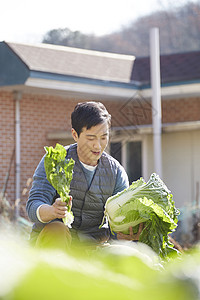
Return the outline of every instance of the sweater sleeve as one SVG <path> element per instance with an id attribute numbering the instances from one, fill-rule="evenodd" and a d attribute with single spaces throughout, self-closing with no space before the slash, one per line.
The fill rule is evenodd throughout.
<path id="1" fill-rule="evenodd" d="M 118 169 L 117 175 L 116 182 L 114 190 L 113 195 L 117 194 L 117 193 L 122 191 L 129 186 L 129 181 L 128 176 L 124 168 L 120 165 Z"/>
<path id="2" fill-rule="evenodd" d="M 46 174 L 44 166 L 44 157 L 43 157 L 36 169 L 35 173 L 34 173 L 32 186 L 30 191 L 28 200 L 26 205 L 26 209 L 29 217 L 32 222 L 37 223 L 42 223 L 38 220 L 37 215 L 37 210 L 40 205 L 45 204 L 52 205 L 53 202 L 57 192 L 49 182 L 46 177 Z"/>

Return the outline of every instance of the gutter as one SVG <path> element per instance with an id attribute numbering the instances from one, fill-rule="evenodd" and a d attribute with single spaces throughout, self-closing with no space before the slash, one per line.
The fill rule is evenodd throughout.
<path id="1" fill-rule="evenodd" d="M 15 104 L 15 217 L 17 220 L 19 216 L 19 212 L 20 192 L 20 179 L 21 159 L 20 155 L 21 151 L 20 146 L 21 145 L 20 138 L 20 102 L 22 95 L 23 94 L 19 91 L 15 91 L 13 92 Z"/>
<path id="2" fill-rule="evenodd" d="M 50 80 L 38 78 L 28 78 L 24 85 L 25 87 L 35 89 L 42 89 L 42 90 L 50 93 L 54 92 L 67 94 L 68 96 L 77 97 L 99 97 L 115 99 L 124 99 L 126 100 L 133 97 L 133 95 L 139 90 L 135 85 L 125 83 L 121 84 L 120 83 L 100 82 L 102 83 L 100 86 L 99 82 L 93 82 L 93 84 L 88 83 L 74 82 L 54 80 Z"/>
<path id="3" fill-rule="evenodd" d="M 186 121 L 186 122 L 166 123 L 162 123 L 162 132 L 163 134 L 168 133 L 180 132 L 189 131 L 200 130 L 200 121 Z M 148 124 L 144 125 L 137 125 L 131 126 L 113 127 L 111 128 L 112 136 L 114 137 L 123 136 L 124 132 L 128 131 L 131 133 L 128 135 L 135 134 L 148 134 L 152 135 L 153 133 L 153 128 L 152 124 Z M 49 138 L 51 138 L 50 132 L 49 134 Z M 54 138 L 55 140 L 55 136 L 53 136 Z"/>

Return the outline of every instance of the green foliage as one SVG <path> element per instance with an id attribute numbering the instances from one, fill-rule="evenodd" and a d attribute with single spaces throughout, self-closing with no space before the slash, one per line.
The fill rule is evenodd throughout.
<path id="1" fill-rule="evenodd" d="M 59 298 L 77 300 L 81 299 L 94 300 L 107 299 L 111 300 L 132 299 L 142 300 L 146 299 L 151 300 L 175 300 L 179 299 L 184 300 L 197 300 L 199 295 L 199 290 L 200 276 L 198 271 L 200 267 L 200 249 L 198 248 L 188 254 L 183 254 L 179 259 L 161 266 L 159 259 L 148 246 L 130 242 L 109 244 L 88 253 L 87 249 L 81 254 L 74 249 L 70 253 L 60 252 L 58 250 L 50 251 L 39 250 L 30 248 L 26 243 L 15 236 L 7 232 L 0 232 L 0 247 L 1 251 L 0 262 L 1 275 L 0 278 L 0 299 L 3 300 L 54 300 Z"/>
<path id="2" fill-rule="evenodd" d="M 47 177 L 48 180 L 51 184 L 57 191 L 60 196 L 61 200 L 67 204 L 68 210 L 69 213 L 67 217 L 63 219 L 64 223 L 70 227 L 70 226 L 73 221 L 73 215 L 71 211 L 71 207 L 69 204 L 70 197 L 69 195 L 70 189 L 70 185 L 73 175 L 74 160 L 72 158 L 70 159 L 66 159 L 66 154 L 67 154 L 66 150 L 62 145 L 58 144 L 57 143 L 55 148 L 51 147 L 53 146 L 47 147 L 45 147 L 46 153 L 44 164 Z"/>
<path id="3" fill-rule="evenodd" d="M 173 200 L 173 196 L 164 183 L 157 174 L 153 173 L 147 183 L 141 178 L 130 185 L 130 187 L 119 193 L 107 199 L 105 206 L 104 216 L 108 218 L 111 230 L 115 232 L 121 232 L 127 235 L 130 227 L 133 227 L 133 232 L 137 232 L 139 223 L 144 223 L 144 227 L 140 236 L 139 241 L 148 245 L 158 254 L 162 257 L 166 257 L 176 251 L 171 247 L 173 246 L 169 241 L 168 234 L 174 231 L 177 226 L 179 212 L 176 208 Z"/>
<path id="4" fill-rule="evenodd" d="M 167 54 L 180 52 L 199 51 L 200 45 L 200 35 L 199 24 L 200 4 L 196 1 L 188 1 L 179 6 L 179 1 L 170 1 L 169 5 L 161 3 L 160 6 L 160 10 L 154 11 L 150 14 L 142 16 L 137 19 L 130 22 L 117 31 L 101 36 L 95 36 L 91 34 L 85 34 L 78 31 L 72 31 L 68 28 L 61 28 L 50 30 L 44 37 L 43 42 L 45 43 L 61 45 L 86 49 L 133 55 L 140 57 L 143 56 L 149 56 L 149 28 L 154 27 L 158 27 L 160 31 L 160 36 L 161 54 Z"/>
<path id="5" fill-rule="evenodd" d="M 79 31 L 72 31 L 68 28 L 60 28 L 58 29 L 54 29 L 47 32 L 44 37 L 43 42 L 43 43 L 47 43 L 51 44 L 75 47 L 80 48 L 87 48 L 88 44 L 89 36 L 84 34 Z"/>

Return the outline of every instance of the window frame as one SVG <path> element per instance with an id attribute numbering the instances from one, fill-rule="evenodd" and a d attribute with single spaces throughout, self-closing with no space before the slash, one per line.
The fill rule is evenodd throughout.
<path id="1" fill-rule="evenodd" d="M 148 163 L 147 156 L 148 158 L 147 145 L 147 136 L 145 135 L 139 135 L 135 134 L 131 136 L 131 135 L 127 137 L 126 135 L 126 137 L 121 134 L 117 136 L 111 136 L 108 146 L 108 152 L 110 155 L 110 147 L 111 143 L 120 142 L 121 142 L 121 163 L 123 167 L 127 170 L 127 162 L 128 164 L 127 157 L 127 143 L 131 142 L 135 142 L 140 141 L 141 143 L 141 147 L 142 151 L 141 155 L 142 165 L 142 176 L 145 180 L 147 178 L 148 172 L 147 173 L 148 167 Z"/>

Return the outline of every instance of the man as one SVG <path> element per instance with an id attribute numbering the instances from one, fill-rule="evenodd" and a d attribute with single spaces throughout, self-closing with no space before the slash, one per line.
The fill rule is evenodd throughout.
<path id="1" fill-rule="evenodd" d="M 72 197 L 72 209 L 74 216 L 74 221 L 70 230 L 62 223 L 62 219 L 65 215 L 67 209 L 66 204 L 61 201 L 56 191 L 47 180 L 44 165 L 44 156 L 36 169 L 33 179 L 33 183 L 27 203 L 27 211 L 29 217 L 34 224 L 31 236 L 31 241 L 37 246 L 54 246 L 64 249 L 68 248 L 71 238 L 75 237 L 79 240 L 84 240 L 88 239 L 97 243 L 102 243 L 108 240 L 110 236 L 109 226 L 104 226 L 100 229 L 99 227 L 102 221 L 104 210 L 104 206 L 107 198 L 123 190 L 129 186 L 128 177 L 123 167 L 112 157 L 104 151 L 108 143 L 109 137 L 109 130 L 111 123 L 111 116 L 102 103 L 91 101 L 77 104 L 71 116 L 72 134 L 75 143 L 66 147 L 67 153 L 67 158 L 73 158 L 75 162 L 73 177 L 70 187 L 70 194 Z M 135 239 L 131 231 L 128 236 L 118 234 L 118 238 L 127 239 Z"/>

